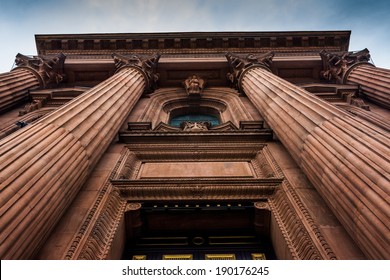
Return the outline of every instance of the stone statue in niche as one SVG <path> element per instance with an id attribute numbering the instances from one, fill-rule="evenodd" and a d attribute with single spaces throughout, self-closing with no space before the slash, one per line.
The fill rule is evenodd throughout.
<path id="1" fill-rule="evenodd" d="M 193 75 L 189 77 L 183 83 L 187 93 L 190 96 L 194 95 L 196 96 L 200 95 L 204 88 L 206 83 L 204 79 L 201 78 L 196 75 Z"/>

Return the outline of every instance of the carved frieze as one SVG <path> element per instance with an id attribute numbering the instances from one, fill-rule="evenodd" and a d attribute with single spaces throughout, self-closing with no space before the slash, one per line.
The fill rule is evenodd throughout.
<path id="1" fill-rule="evenodd" d="M 322 59 L 323 65 L 323 70 L 321 73 L 322 78 L 329 81 L 335 81 L 338 83 L 344 83 L 344 78 L 349 70 L 355 65 L 359 63 L 369 63 L 370 59 L 369 49 L 364 49 L 357 52 L 332 53 L 331 53 L 324 50 L 319 53 Z"/>
<path id="2" fill-rule="evenodd" d="M 217 180 L 208 179 L 197 180 L 175 179 L 145 180 L 140 181 L 124 180 L 112 181 L 113 186 L 118 190 L 123 198 L 128 201 L 154 201 L 158 197 L 158 201 L 185 200 L 221 200 L 244 199 L 263 199 L 272 196 L 275 191 L 282 182 L 284 178 L 262 179 L 225 178 Z"/>
<path id="3" fill-rule="evenodd" d="M 156 87 L 157 82 L 159 78 L 159 76 L 156 70 L 159 59 L 161 55 L 157 53 L 151 56 L 147 56 L 147 57 L 135 54 L 129 55 L 123 55 L 115 53 L 112 56 L 117 71 L 125 67 L 131 67 L 136 68 L 141 71 L 144 75 L 146 84 L 145 91 L 149 92 L 153 91 Z"/>
<path id="4" fill-rule="evenodd" d="M 27 68 L 34 71 L 34 72 L 39 78 L 41 82 L 41 86 L 45 87 L 50 84 L 59 84 L 64 78 L 64 73 L 63 69 L 64 67 L 64 63 L 66 56 L 61 53 L 55 56 L 51 57 L 47 57 L 35 56 L 31 57 L 23 55 L 18 53 L 15 59 L 15 63 L 17 67 L 22 67 Z"/>

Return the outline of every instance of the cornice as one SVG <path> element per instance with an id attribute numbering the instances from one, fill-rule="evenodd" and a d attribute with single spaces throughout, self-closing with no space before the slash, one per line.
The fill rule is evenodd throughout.
<path id="1" fill-rule="evenodd" d="M 253 49 L 275 49 L 297 50 L 302 49 L 307 51 L 312 48 L 331 49 L 334 51 L 348 51 L 350 37 L 351 31 L 294 31 L 292 32 L 186 32 L 164 33 L 116 33 L 94 34 L 67 34 L 45 35 L 36 35 L 35 37 L 38 53 L 43 55 L 52 51 L 68 53 L 68 51 L 76 51 L 80 53 L 91 51 L 97 52 L 107 50 L 118 52 L 120 50 L 130 50 L 133 52 L 142 53 L 142 51 L 150 51 L 162 53 L 197 51 L 201 53 L 207 53 L 211 50 L 220 48 L 225 51 L 238 52 L 247 49 L 252 49 L 248 52 L 253 52 Z"/>

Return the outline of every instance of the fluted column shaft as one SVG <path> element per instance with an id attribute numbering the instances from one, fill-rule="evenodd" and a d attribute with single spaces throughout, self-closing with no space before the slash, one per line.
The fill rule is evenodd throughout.
<path id="1" fill-rule="evenodd" d="M 146 85 L 145 76 L 141 70 L 131 67 L 125 67 L 112 77 L 86 92 L 61 108 L 32 125 L 18 131 L 0 142 L 0 259 L 20 259 L 31 258 L 40 247 L 54 226 L 80 189 L 87 177 L 118 131 L 123 122 L 142 94 Z"/>
<path id="2" fill-rule="evenodd" d="M 390 109 L 390 70 L 376 67 L 371 64 L 365 63 L 361 64 L 358 64 L 352 67 L 345 76 L 344 79 L 345 83 L 350 84 L 357 84 L 361 86 L 362 93 L 371 101 L 378 104 Z"/>
<path id="3" fill-rule="evenodd" d="M 28 90 L 38 89 L 41 85 L 40 79 L 37 73 L 25 67 L 17 68 L 10 72 L 0 74 L 0 112 L 4 111 L 12 107 L 20 102 L 24 100 L 28 97 Z"/>
<path id="4" fill-rule="evenodd" d="M 241 87 L 248 97 L 262 114 L 280 140 L 300 166 L 321 195 L 352 237 L 369 258 L 380 259 L 390 259 L 390 154 L 389 133 L 375 126 L 370 127 L 333 106 L 313 96 L 304 90 L 282 79 L 260 67 L 252 67 L 242 73 Z"/>

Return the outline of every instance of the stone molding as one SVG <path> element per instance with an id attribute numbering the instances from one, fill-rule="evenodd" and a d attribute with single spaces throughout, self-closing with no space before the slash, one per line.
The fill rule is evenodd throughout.
<path id="1" fill-rule="evenodd" d="M 124 160 L 128 154 L 128 149 L 124 149 L 117 163 L 114 167 L 109 177 L 100 191 L 93 205 L 85 217 L 84 221 L 78 231 L 75 235 L 67 251 L 64 255 L 63 259 L 71 260 L 80 258 L 80 252 L 85 251 L 91 252 L 91 247 L 90 249 L 84 248 L 88 246 L 87 239 L 92 240 L 93 238 L 92 230 L 96 224 L 95 221 L 95 217 L 98 217 L 103 210 L 106 205 L 106 202 L 112 191 L 112 186 L 110 183 L 110 181 L 117 172 Z M 120 216 L 114 215 L 116 219 L 111 220 L 111 224 L 115 224 L 120 221 Z M 92 255 L 97 256 L 101 252 L 98 247 L 94 246 L 96 248 L 95 253 L 89 254 L 90 258 Z M 93 244 L 92 241 L 88 243 L 90 247 Z M 123 213 L 126 206 L 126 203 L 123 207 Z M 83 256 L 86 258 L 86 255 Z"/>
<path id="2" fill-rule="evenodd" d="M 120 221 L 123 216 L 127 206 L 125 201 L 121 198 L 116 190 L 112 190 L 104 204 L 104 206 L 100 213 L 90 234 L 77 259 L 86 260 L 95 260 L 108 259 L 110 255 L 111 246 L 118 228 Z"/>
<path id="3" fill-rule="evenodd" d="M 177 50 L 185 50 L 195 52 L 209 52 L 215 50 L 234 50 L 245 49 L 250 52 L 254 50 L 275 49 L 284 49 L 298 51 L 312 49 L 333 49 L 336 51 L 344 51 L 348 50 L 350 31 L 323 31 L 319 32 L 196 32 L 174 33 L 139 33 L 107 34 L 41 35 L 36 35 L 36 43 L 39 54 L 46 54 L 52 51 L 73 52 L 84 53 L 88 51 L 92 52 L 130 50 L 138 52 L 150 50 L 154 52 L 158 51 L 162 53 L 171 52 Z"/>
<path id="4" fill-rule="evenodd" d="M 174 114 L 182 111 L 187 113 L 195 109 L 198 113 L 216 115 L 220 118 L 221 123 L 231 120 L 234 125 L 238 127 L 240 125 L 240 121 L 253 121 L 253 116 L 249 113 L 236 90 L 229 88 L 217 88 L 207 87 L 202 94 L 202 98 L 194 98 L 190 100 L 189 99 L 183 88 L 163 88 L 157 89 L 154 93 L 150 95 L 150 101 L 137 120 L 139 122 L 152 122 L 152 126 L 155 127 L 161 122 L 168 123 L 170 119 Z"/>

